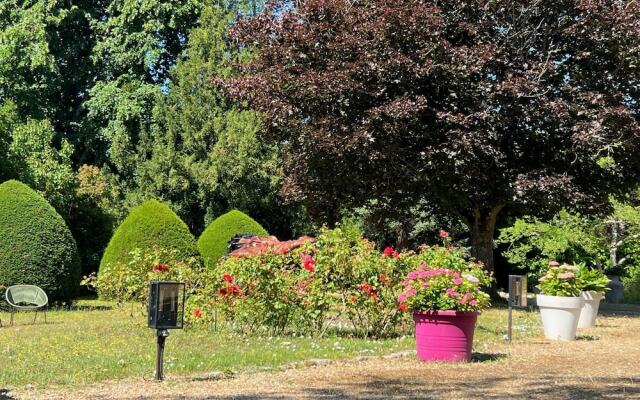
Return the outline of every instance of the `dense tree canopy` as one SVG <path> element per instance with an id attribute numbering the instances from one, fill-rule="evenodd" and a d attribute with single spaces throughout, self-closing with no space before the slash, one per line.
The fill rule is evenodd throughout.
<path id="1" fill-rule="evenodd" d="M 210 2 L 191 0 L 88 1 L 84 0 L 11 0 L 0 3 L 0 180 L 17 179 L 28 184 L 47 199 L 65 219 L 78 244 L 85 273 L 95 271 L 114 226 L 133 208 L 152 196 L 169 202 L 195 233 L 199 233 L 209 221 L 234 207 L 248 211 L 279 233 L 290 235 L 290 224 L 299 211 L 282 210 L 276 195 L 281 165 L 275 147 L 258 141 L 259 121 L 255 113 L 237 110 L 207 83 L 211 75 L 227 76 L 231 70 L 223 61 L 245 53 L 229 42 L 227 31 L 238 15 L 254 15 L 263 8 L 261 0 L 222 0 Z"/>
<path id="2" fill-rule="evenodd" d="M 206 7 L 202 13 L 199 26 L 191 31 L 186 49 L 187 58 L 179 60 L 171 75 L 168 93 L 158 100 L 153 111 L 153 123 L 148 141 L 137 152 L 144 161 L 137 166 L 137 183 L 143 192 L 171 202 L 174 208 L 195 233 L 201 233 L 207 223 L 231 208 L 250 210 L 253 216 L 265 222 L 278 233 L 287 232 L 284 226 L 292 222 L 280 205 L 276 194 L 279 181 L 280 163 L 276 147 L 258 141 L 259 119 L 255 112 L 239 110 L 208 83 L 211 76 L 228 77 L 231 71 L 227 63 L 247 57 L 246 52 L 240 51 L 230 43 L 227 32 L 232 25 L 232 15 L 216 7 Z"/>
<path id="3" fill-rule="evenodd" d="M 608 204 L 609 193 L 619 194 L 640 180 L 640 114 L 640 5 L 633 1 L 598 1 L 568 0 L 510 1 L 309 0 L 294 9 L 266 12 L 255 19 L 242 21 L 234 33 L 240 43 L 255 48 L 256 56 L 240 69 L 244 75 L 223 84 L 236 99 L 243 100 L 263 114 L 266 134 L 286 149 L 286 178 L 282 192 L 292 199 L 303 199 L 316 214 L 331 222 L 342 207 L 360 205 L 377 198 L 388 204 L 406 204 L 405 198 L 428 199 L 468 224 L 475 255 L 491 267 L 496 218 L 502 210 L 543 214 L 564 206 L 594 213 Z"/>

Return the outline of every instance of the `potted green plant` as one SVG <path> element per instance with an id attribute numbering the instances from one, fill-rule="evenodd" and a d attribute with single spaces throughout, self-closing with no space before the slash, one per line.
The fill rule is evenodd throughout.
<path id="1" fill-rule="evenodd" d="M 577 278 L 582 290 L 582 296 L 586 302 L 582 308 L 578 324 L 578 328 L 589 328 L 595 326 L 596 318 L 598 313 L 600 301 L 602 300 L 606 291 L 609 290 L 609 278 L 602 272 L 594 269 L 590 269 L 583 265 L 579 265 L 577 272 Z"/>
<path id="2" fill-rule="evenodd" d="M 552 340 L 571 340 L 575 339 L 579 317 L 585 301 L 581 294 L 582 288 L 577 276 L 577 266 L 567 264 L 559 265 L 556 261 L 551 261 L 545 275 L 540 278 L 538 288 L 542 292 L 535 297 L 540 310 L 545 337 Z"/>
<path id="3" fill-rule="evenodd" d="M 412 310 L 415 324 L 416 344 L 418 358 L 423 361 L 467 361 L 471 360 L 473 338 L 477 318 L 479 311 L 489 306 L 489 295 L 482 290 L 482 286 L 491 284 L 492 277 L 485 272 L 482 264 L 465 261 L 462 250 L 450 247 L 435 246 L 426 248 L 417 257 L 422 263 L 414 270 L 408 273 L 407 278 L 403 283 L 405 288 L 398 298 L 401 310 Z"/>

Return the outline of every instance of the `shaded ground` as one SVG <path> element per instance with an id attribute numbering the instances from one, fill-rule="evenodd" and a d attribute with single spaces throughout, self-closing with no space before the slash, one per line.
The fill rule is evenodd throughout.
<path id="1" fill-rule="evenodd" d="M 138 379 L 99 383 L 92 387 L 80 389 L 21 390 L 0 394 L 0 399 L 237 399 L 476 399 L 640 399 L 640 308 L 628 308 L 618 314 L 609 312 L 599 319 L 599 326 L 593 329 L 582 331 L 579 340 L 572 342 L 551 342 L 538 337 L 510 345 L 499 343 L 490 348 L 478 349 L 477 361 L 467 364 L 423 364 L 410 357 L 400 358 L 377 358 L 281 371 L 242 373 L 232 378 L 215 381 L 197 381 L 185 378 L 174 378 L 162 383 Z"/>

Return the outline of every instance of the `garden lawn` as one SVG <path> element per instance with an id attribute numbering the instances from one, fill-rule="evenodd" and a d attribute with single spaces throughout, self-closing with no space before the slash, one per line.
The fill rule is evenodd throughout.
<path id="1" fill-rule="evenodd" d="M 73 311 L 48 311 L 48 324 L 43 324 L 40 315 L 36 324 L 32 324 L 33 313 L 18 313 L 13 327 L 8 326 L 9 317 L 7 313 L 0 313 L 4 327 L 0 329 L 0 373 L 0 387 L 24 387 L 81 386 L 100 381 L 130 377 L 151 378 L 154 372 L 155 352 L 155 331 L 146 327 L 144 314 L 137 309 L 132 318 L 130 308 L 119 308 L 109 303 L 94 301 L 80 301 Z M 413 349 L 414 343 L 412 335 L 378 341 L 341 337 L 311 338 L 289 337 L 267 338 L 243 337 L 188 329 L 172 331 L 167 343 L 165 355 L 165 372 L 166 376 L 189 375 L 214 371 L 241 371 L 280 366 L 299 361 L 313 359 L 341 359 L 359 356 L 383 355 Z M 502 341 L 506 330 L 506 309 L 493 309 L 482 314 L 476 331 L 475 350 L 484 353 Z M 525 312 L 517 312 L 514 332 L 520 337 L 539 335 L 538 315 Z"/>

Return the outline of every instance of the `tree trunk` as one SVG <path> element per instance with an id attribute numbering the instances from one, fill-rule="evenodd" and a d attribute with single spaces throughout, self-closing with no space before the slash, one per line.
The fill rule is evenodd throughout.
<path id="1" fill-rule="evenodd" d="M 472 256 L 484 264 L 486 270 L 490 272 L 494 272 L 494 236 L 497 218 L 498 214 L 503 207 L 501 204 L 490 209 L 477 209 L 471 210 L 471 214 L 467 221 L 470 231 L 470 243 L 472 247 Z"/>
<path id="2" fill-rule="evenodd" d="M 403 223 L 399 225 L 399 226 L 396 230 L 396 249 L 400 250 L 405 249 L 408 247 L 409 237 L 407 225 Z"/>

